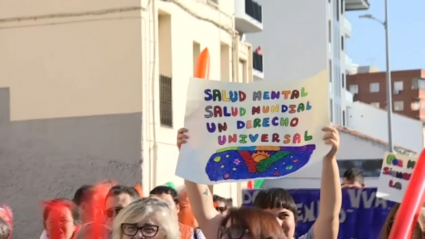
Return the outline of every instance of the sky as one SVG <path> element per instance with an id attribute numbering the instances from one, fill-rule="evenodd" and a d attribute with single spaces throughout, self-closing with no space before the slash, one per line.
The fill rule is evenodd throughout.
<path id="1" fill-rule="evenodd" d="M 391 70 L 425 69 L 425 0 L 388 0 L 389 4 L 389 25 L 390 66 Z M 366 11 L 357 11 L 347 12 L 347 17 L 352 24 L 352 37 L 346 40 L 347 49 L 347 53 L 353 60 L 354 64 L 365 65 L 372 65 L 376 66 L 382 71 L 386 70 L 385 53 L 385 31 L 383 26 L 377 22 L 369 19 L 361 19 L 357 17 L 364 14 L 371 14 L 381 21 L 385 20 L 385 0 L 369 0 L 370 4 L 370 9 Z"/>

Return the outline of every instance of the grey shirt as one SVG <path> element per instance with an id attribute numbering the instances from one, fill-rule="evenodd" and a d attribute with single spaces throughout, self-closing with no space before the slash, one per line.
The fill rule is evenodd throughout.
<path id="1" fill-rule="evenodd" d="M 307 234 L 306 234 L 302 236 L 298 238 L 300 239 L 314 239 L 313 232 L 313 227 L 311 227 L 309 231 L 308 230 Z"/>

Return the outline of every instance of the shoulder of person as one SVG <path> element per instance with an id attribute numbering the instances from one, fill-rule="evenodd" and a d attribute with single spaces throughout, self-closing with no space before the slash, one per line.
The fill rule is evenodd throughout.
<path id="1" fill-rule="evenodd" d="M 314 239 L 314 236 L 312 228 L 306 233 L 306 234 L 298 238 L 299 239 Z"/>

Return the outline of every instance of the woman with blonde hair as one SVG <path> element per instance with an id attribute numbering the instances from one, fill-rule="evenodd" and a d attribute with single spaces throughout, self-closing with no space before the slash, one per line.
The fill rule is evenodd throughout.
<path id="1" fill-rule="evenodd" d="M 394 222 L 398 211 L 399 210 L 400 204 L 396 203 L 392 208 L 390 212 L 387 217 L 383 227 L 382 226 L 381 235 L 380 239 L 388 239 Z M 413 230 L 411 239 L 425 239 L 425 208 L 422 208 L 416 224 Z"/>
<path id="2" fill-rule="evenodd" d="M 180 234 L 178 221 L 175 213 L 166 202 L 159 199 L 153 196 L 140 199 L 133 202 L 123 209 L 120 212 L 114 220 L 113 229 L 113 239 L 140 239 L 144 238 L 165 239 L 180 239 Z"/>

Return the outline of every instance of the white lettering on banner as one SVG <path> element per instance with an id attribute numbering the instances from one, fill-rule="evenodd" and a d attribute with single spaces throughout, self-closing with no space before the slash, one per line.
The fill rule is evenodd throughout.
<path id="1" fill-rule="evenodd" d="M 374 207 L 380 207 L 385 210 L 388 207 L 386 199 L 378 198 L 376 196 L 376 191 L 368 195 L 367 191 L 357 190 L 347 190 L 349 196 L 350 202 L 350 208 L 346 209 L 341 208 L 340 217 L 340 223 L 344 223 L 348 214 L 352 212 L 356 209 L 360 208 L 360 204 L 364 206 L 363 208 L 368 209 Z M 297 212 L 299 220 L 305 223 L 308 222 L 314 222 L 317 218 L 319 211 L 319 205 L 320 201 L 313 201 L 308 204 L 300 203 L 296 204 Z M 243 205 L 253 205 L 255 198 L 258 194 L 259 190 L 255 191 L 252 193 L 247 190 L 243 190 Z"/>
<path id="2" fill-rule="evenodd" d="M 257 190 L 252 193 L 251 192 L 247 190 L 243 190 L 243 205 L 249 205 L 254 204 L 254 201 L 256 197 L 260 191 L 261 190 Z"/>
<path id="3" fill-rule="evenodd" d="M 369 195 L 366 191 L 356 190 L 347 190 L 349 195 L 350 201 L 350 208 L 347 209 L 341 208 L 340 217 L 340 223 L 344 223 L 348 214 L 354 211 L 353 209 L 360 209 L 361 201 L 364 206 L 363 208 L 368 209 L 374 207 L 380 207 L 384 209 L 388 208 L 387 201 L 377 197 L 375 192 Z M 312 222 L 316 220 L 319 212 L 319 205 L 320 201 L 310 202 L 310 205 L 301 203 L 297 203 L 297 211 L 299 220 L 303 222 Z M 374 206 L 373 203 L 374 199 L 375 201 Z"/>

